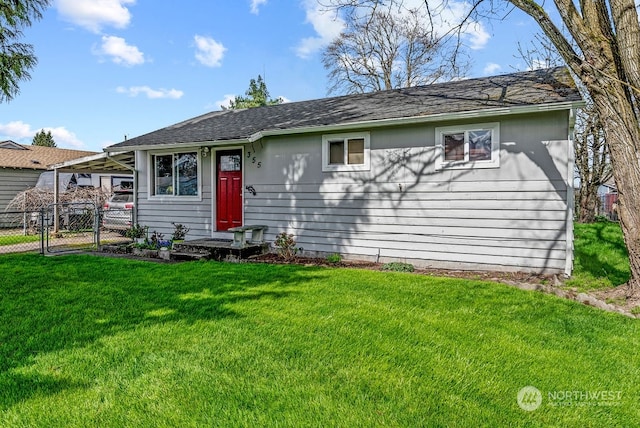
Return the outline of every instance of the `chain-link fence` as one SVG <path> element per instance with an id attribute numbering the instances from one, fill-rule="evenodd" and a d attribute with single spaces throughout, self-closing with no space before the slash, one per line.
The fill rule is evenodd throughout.
<path id="1" fill-rule="evenodd" d="M 123 235 L 131 224 L 131 210 L 115 210 L 103 211 L 90 202 L 51 205 L 44 209 L 37 211 L 12 211 L 0 212 L 0 253 L 27 252 L 54 253 L 79 250 L 97 250 L 102 244 L 125 242 L 131 241 Z"/>
<path id="2" fill-rule="evenodd" d="M 7 212 L 0 212 L 0 253 L 20 252 L 35 251 L 42 252 L 42 241 L 41 212 L 37 211 L 9 211 Z"/>

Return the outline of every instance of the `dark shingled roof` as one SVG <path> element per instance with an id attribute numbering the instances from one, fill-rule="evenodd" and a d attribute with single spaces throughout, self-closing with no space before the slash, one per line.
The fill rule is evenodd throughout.
<path id="1" fill-rule="evenodd" d="M 255 133 L 328 126 L 389 119 L 415 118 L 499 108 L 520 107 L 569 102 L 579 102 L 581 98 L 567 69 L 563 67 L 547 69 L 393 90 L 281 104 L 247 109 L 218 111 L 205 114 L 128 140 L 109 147 L 109 151 L 138 146 L 246 139 Z"/>

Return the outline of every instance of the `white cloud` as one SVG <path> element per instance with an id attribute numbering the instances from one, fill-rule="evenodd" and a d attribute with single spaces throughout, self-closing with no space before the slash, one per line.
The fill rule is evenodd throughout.
<path id="1" fill-rule="evenodd" d="M 150 99 L 177 99 L 181 98 L 184 94 L 184 92 L 179 90 L 173 89 L 168 90 L 163 88 L 159 89 L 153 89 L 147 86 L 136 86 L 128 88 L 120 87 L 116 88 L 117 93 L 126 94 L 132 97 L 135 97 L 141 94 L 145 95 Z"/>
<path id="2" fill-rule="evenodd" d="M 134 5 L 136 0 L 57 0 L 57 9 L 62 18 L 72 23 L 80 26 L 92 32 L 99 33 L 104 26 L 111 26 L 117 28 L 123 28 L 127 27 L 131 19 L 131 14 L 125 5 Z"/>
<path id="3" fill-rule="evenodd" d="M 259 7 L 267 3 L 267 0 L 252 0 L 251 3 L 251 13 L 256 14 L 260 13 L 259 12 Z"/>
<path id="4" fill-rule="evenodd" d="M 483 70 L 483 74 L 486 75 L 493 75 L 503 68 L 499 64 L 493 63 L 487 63 L 484 68 Z"/>
<path id="5" fill-rule="evenodd" d="M 302 58 L 308 58 L 312 55 L 332 42 L 337 37 L 338 37 L 345 26 L 345 22 L 337 15 L 335 11 L 325 10 L 315 1 L 306 0 L 305 4 L 306 10 L 306 22 L 311 23 L 317 35 L 318 36 L 303 38 L 296 49 L 297 55 Z"/>
<path id="6" fill-rule="evenodd" d="M 229 108 L 231 104 L 231 101 L 235 100 L 236 95 L 232 94 L 224 94 L 224 99 L 220 100 L 214 102 L 215 108 L 219 109 L 228 108 Z"/>
<path id="7" fill-rule="evenodd" d="M 450 34 L 451 29 L 462 24 L 466 20 L 461 30 L 463 38 L 468 41 L 470 48 L 475 50 L 484 48 L 490 38 L 489 34 L 482 23 L 468 18 L 471 6 L 469 2 L 452 0 L 441 7 L 433 7 L 428 11 L 423 0 L 404 0 L 399 7 L 391 7 L 390 11 L 394 14 L 401 16 L 407 14 L 409 10 L 420 11 L 421 18 L 426 25 L 432 25 L 439 36 L 445 37 Z M 317 36 L 302 39 L 296 49 L 297 55 L 303 58 L 307 58 L 323 48 L 333 41 L 345 27 L 345 21 L 338 16 L 335 10 L 328 10 L 319 5 L 318 1 L 310 0 L 304 0 L 303 4 L 306 10 L 306 22 L 312 24 Z M 364 7 L 355 14 L 363 14 L 371 9 Z M 433 13 L 431 18 L 429 12 Z"/>
<path id="8" fill-rule="evenodd" d="M 53 139 L 56 143 L 57 147 L 70 147 L 80 149 L 85 146 L 83 142 L 78 139 L 76 135 L 72 132 L 63 127 L 57 127 L 55 128 L 44 128 L 45 131 L 51 131 Z"/>
<path id="9" fill-rule="evenodd" d="M 227 50 L 223 45 L 212 38 L 198 35 L 197 34 L 194 38 L 197 50 L 195 56 L 198 61 L 202 64 L 209 67 L 220 67 L 224 56 L 224 52 Z"/>
<path id="10" fill-rule="evenodd" d="M 491 36 L 484 28 L 483 24 L 478 22 L 474 22 L 469 24 L 463 32 L 467 36 L 470 41 L 470 45 L 471 49 L 476 50 L 484 48 L 488 42 Z"/>
<path id="11" fill-rule="evenodd" d="M 4 124 L 0 124 L 0 135 L 5 136 L 1 139 L 19 140 L 30 137 L 32 138 L 35 133 L 31 128 L 31 126 L 21 121 L 14 121 Z"/>
<path id="12" fill-rule="evenodd" d="M 62 148 L 72 148 L 81 149 L 85 146 L 83 142 L 79 140 L 75 134 L 64 127 L 40 127 L 35 129 L 29 124 L 19 121 L 15 121 L 4 124 L 0 124 L 0 136 L 3 136 L 2 139 L 10 139 L 22 144 L 31 144 L 35 134 L 41 130 L 50 131 L 57 147 Z"/>
<path id="13" fill-rule="evenodd" d="M 109 56 L 114 63 L 127 66 L 139 65 L 145 62 L 144 54 L 135 46 L 129 45 L 126 42 L 124 38 L 113 36 L 102 36 L 102 44 L 99 49 L 94 49 L 93 53 L 97 55 L 102 55 Z"/>

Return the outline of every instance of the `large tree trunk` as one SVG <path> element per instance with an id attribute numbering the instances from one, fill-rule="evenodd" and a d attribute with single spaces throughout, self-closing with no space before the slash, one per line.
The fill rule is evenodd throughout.
<path id="1" fill-rule="evenodd" d="M 562 32 L 552 21 L 543 7 L 534 0 L 507 0 L 533 18 L 556 47 L 567 64 L 586 87 L 593 101 L 597 112 L 604 126 L 605 137 L 609 145 L 614 176 L 618 190 L 618 212 L 629 256 L 631 275 L 628 285 L 628 295 L 640 296 L 640 125 L 638 116 L 640 91 L 640 68 L 638 60 L 640 49 L 640 26 L 634 0 L 594 1 L 553 0 L 564 25 L 579 49 L 579 54 Z M 611 6 L 611 15 L 607 6 Z"/>
<path id="2" fill-rule="evenodd" d="M 626 99 L 626 94 L 619 84 L 614 83 L 600 88 L 592 93 L 596 107 L 605 126 L 606 137 L 608 142 L 611 155 L 614 176 L 618 190 L 618 212 L 622 229 L 629 254 L 631 273 L 631 278 L 628 283 L 629 295 L 640 296 L 640 193 L 626 189 L 640 189 L 640 160 L 638 156 L 638 144 L 640 140 L 640 128 L 630 105 Z"/>

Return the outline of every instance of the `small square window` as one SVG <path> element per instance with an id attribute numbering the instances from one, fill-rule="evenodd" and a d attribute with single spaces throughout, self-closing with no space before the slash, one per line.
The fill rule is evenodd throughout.
<path id="1" fill-rule="evenodd" d="M 322 171 L 349 171 L 370 170 L 370 150 L 369 133 L 364 133 L 337 135 L 328 135 L 322 137 Z"/>
<path id="2" fill-rule="evenodd" d="M 500 166 L 499 157 L 500 152 L 499 123 L 482 124 L 444 127 L 436 129 L 436 148 L 440 151 L 435 163 L 436 170 L 447 168 L 457 169 L 472 168 L 496 168 Z"/>

